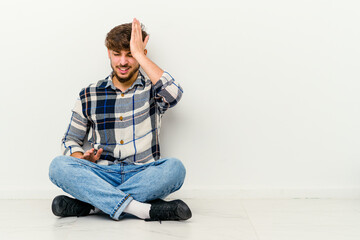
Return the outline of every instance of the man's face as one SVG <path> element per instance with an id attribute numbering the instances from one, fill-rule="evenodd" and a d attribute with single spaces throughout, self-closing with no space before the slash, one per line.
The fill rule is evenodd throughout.
<path id="1" fill-rule="evenodd" d="M 122 83 L 124 83 L 130 80 L 135 80 L 137 76 L 137 70 L 138 72 L 140 66 L 136 59 L 132 57 L 131 52 L 126 50 L 122 50 L 119 52 L 111 50 L 108 49 L 109 58 L 111 63 L 111 68 L 113 69 L 116 79 Z"/>

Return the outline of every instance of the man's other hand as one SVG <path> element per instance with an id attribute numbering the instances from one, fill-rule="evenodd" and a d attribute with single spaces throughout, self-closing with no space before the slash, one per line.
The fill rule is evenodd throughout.
<path id="1" fill-rule="evenodd" d="M 103 150 L 102 148 L 98 149 L 96 154 L 93 153 L 95 153 L 95 149 L 93 148 L 85 152 L 83 156 L 82 156 L 78 158 L 84 159 L 89 161 L 94 162 L 100 159 L 101 153 L 102 155 Z"/>

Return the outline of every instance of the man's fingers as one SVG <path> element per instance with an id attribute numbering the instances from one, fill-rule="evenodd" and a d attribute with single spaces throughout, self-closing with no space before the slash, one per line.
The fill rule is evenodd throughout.
<path id="1" fill-rule="evenodd" d="M 133 40 L 135 36 L 134 37 L 135 33 L 135 20 L 133 20 L 132 25 L 131 38 L 131 40 Z"/>
<path id="2" fill-rule="evenodd" d="M 86 153 L 87 156 L 90 157 L 91 157 L 92 153 L 93 154 L 92 150 L 88 150 Z"/>
<path id="3" fill-rule="evenodd" d="M 136 29 L 137 29 L 139 25 L 139 21 L 135 18 L 134 19 L 134 25 Z"/>
<path id="4" fill-rule="evenodd" d="M 140 38 L 142 42 L 143 37 L 142 39 L 142 31 L 141 24 L 135 17 L 136 21 L 136 29 L 138 34 L 139 40 Z M 149 39 L 149 36 L 146 36 L 143 42 L 144 44 L 143 43 L 144 49 L 147 44 Z"/>
<path id="5" fill-rule="evenodd" d="M 88 160 L 89 156 L 89 153 L 86 152 L 82 157 L 84 159 Z"/>
<path id="6" fill-rule="evenodd" d="M 144 53 L 144 50 L 148 42 L 149 38 L 147 35 L 143 41 L 142 30 L 142 29 L 140 21 L 135 18 L 133 18 L 131 36 L 130 45 L 130 49 L 133 55 L 137 55 L 137 53 L 142 54 Z"/>
<path id="7" fill-rule="evenodd" d="M 142 35 L 140 22 L 135 18 L 134 18 L 132 26 L 134 31 L 134 37 L 136 37 L 138 39 L 142 39 L 141 37 Z"/>
<path id="8" fill-rule="evenodd" d="M 148 42 L 149 38 L 149 36 L 146 36 L 144 42 L 144 48 L 145 48 Z"/>
<path id="9" fill-rule="evenodd" d="M 84 153 L 90 155 L 93 151 L 95 149 L 91 149 L 89 150 L 88 150 Z"/>
<path id="10" fill-rule="evenodd" d="M 133 29 L 134 34 L 138 33 L 138 22 L 136 18 L 135 17 L 132 23 L 132 31 Z"/>
<path id="11" fill-rule="evenodd" d="M 86 151 L 83 156 L 86 157 L 91 157 L 89 156 L 93 155 L 93 153 L 95 149 L 93 148 L 91 149 Z"/>
<path id="12" fill-rule="evenodd" d="M 101 147 L 97 152 L 97 153 L 94 157 L 97 161 L 100 157 L 103 151 L 103 150 Z"/>

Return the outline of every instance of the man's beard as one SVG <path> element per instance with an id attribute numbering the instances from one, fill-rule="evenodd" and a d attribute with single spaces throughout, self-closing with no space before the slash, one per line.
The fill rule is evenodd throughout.
<path id="1" fill-rule="evenodd" d="M 140 68 L 140 64 L 138 67 L 131 70 L 130 71 L 128 74 L 128 77 L 119 77 L 116 72 L 115 69 L 111 66 L 113 70 L 112 77 L 115 76 L 118 81 L 122 83 L 125 83 L 129 81 L 139 69 Z M 120 66 L 123 67 L 128 67 L 126 66 Z"/>

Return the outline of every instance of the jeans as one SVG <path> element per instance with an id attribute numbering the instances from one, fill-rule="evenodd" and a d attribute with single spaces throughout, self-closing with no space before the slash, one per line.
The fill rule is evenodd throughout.
<path id="1" fill-rule="evenodd" d="M 184 181 L 186 171 L 180 160 L 173 158 L 165 158 L 149 163 L 141 165 L 122 163 L 107 166 L 103 165 L 99 165 L 86 160 L 67 156 L 57 156 L 51 163 L 49 169 L 49 178 L 53 183 L 67 193 L 79 200 L 91 204 L 110 216 L 113 220 L 119 220 L 124 215 L 121 214 L 128 204 L 134 199 L 140 202 L 147 202 L 155 199 L 162 198 L 179 189 L 182 185 Z"/>

